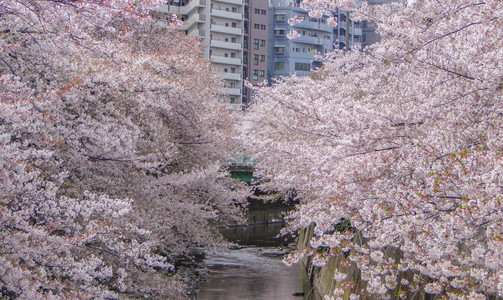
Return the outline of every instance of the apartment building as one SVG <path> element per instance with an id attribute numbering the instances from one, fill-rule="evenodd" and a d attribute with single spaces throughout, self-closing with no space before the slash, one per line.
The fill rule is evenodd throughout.
<path id="1" fill-rule="evenodd" d="M 277 78 L 283 76 L 289 76 L 294 73 L 299 76 L 305 76 L 310 74 L 312 70 L 323 66 L 320 57 L 334 49 L 334 28 L 327 24 L 327 19 L 334 16 L 325 16 L 321 19 L 309 17 L 308 12 L 299 7 L 300 0 L 271 0 L 270 5 L 270 11 L 271 17 L 270 21 L 272 25 L 269 31 L 269 39 L 274 42 L 270 50 L 269 70 L 268 79 Z M 296 31 L 301 35 L 294 39 L 288 39 L 287 34 L 292 31 Z M 288 22 L 289 19 L 297 16 L 299 22 L 291 26 Z"/>
<path id="2" fill-rule="evenodd" d="M 268 33 L 269 27 L 269 4 L 268 0 L 244 0 L 244 20 L 243 61 L 243 78 L 247 80 L 254 85 L 262 82 L 267 79 L 268 69 L 268 50 L 270 41 Z M 243 105 L 246 106 L 251 98 L 251 91 L 243 85 Z"/>
<path id="3" fill-rule="evenodd" d="M 376 31 L 376 24 L 373 22 L 364 20 L 360 22 L 352 20 L 351 13 L 350 11 L 336 10 L 335 14 L 338 20 L 337 28 L 334 28 L 334 37 L 338 49 L 353 50 L 362 50 L 366 47 L 380 41 L 381 38 Z M 367 0 L 368 5 L 384 5 L 398 2 L 405 5 L 411 0 Z"/>
<path id="4" fill-rule="evenodd" d="M 343 50 L 362 50 L 364 44 L 367 45 L 367 31 L 364 35 L 363 28 L 365 24 L 366 29 L 370 35 L 372 28 L 367 26 L 367 21 L 360 22 L 352 20 L 351 16 L 351 12 L 337 9 L 334 14 L 337 19 L 337 27 L 333 29 L 336 48 Z M 370 38 L 368 42 L 371 42 Z"/>
<path id="5" fill-rule="evenodd" d="M 215 68 L 221 75 L 225 82 L 226 90 L 226 98 L 231 109 L 241 109 L 243 104 L 242 98 L 243 50 L 243 18 L 244 6 L 242 0 L 182 0 L 178 1 L 170 1 L 156 10 L 155 14 L 179 14 L 185 22 L 182 28 L 188 35 L 199 36 L 202 40 L 205 51 L 204 55 L 206 59 L 209 59 Z"/>

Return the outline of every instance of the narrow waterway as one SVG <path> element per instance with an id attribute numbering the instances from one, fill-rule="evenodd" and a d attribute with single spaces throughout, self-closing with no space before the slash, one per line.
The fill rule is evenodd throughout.
<path id="1" fill-rule="evenodd" d="M 293 295 L 302 291 L 302 279 L 300 265 L 295 265 L 289 268 L 283 264 L 280 256 L 283 252 L 279 252 L 276 248 L 269 247 L 265 248 L 251 247 L 246 247 L 241 249 L 231 250 L 208 257 L 205 261 L 209 271 L 209 279 L 201 284 L 197 300 L 237 300 L 235 299 L 251 300 L 255 299 L 260 300 L 276 299 L 280 300 L 295 299 L 303 299 L 303 297 L 297 297 Z"/>
<path id="2" fill-rule="evenodd" d="M 289 267 L 283 264 L 282 257 L 289 249 L 288 244 L 294 242 L 284 238 L 275 238 L 284 224 L 278 223 L 271 224 L 266 222 L 245 227 L 233 227 L 222 230 L 223 235 L 229 240 L 241 245 L 235 249 L 214 253 L 209 253 L 204 262 L 208 271 L 208 280 L 200 283 L 197 300 L 273 300 L 302 299 L 303 268 L 299 265 Z M 268 218 L 263 211 L 258 213 L 258 215 Z M 269 209 L 266 213 L 272 213 Z"/>

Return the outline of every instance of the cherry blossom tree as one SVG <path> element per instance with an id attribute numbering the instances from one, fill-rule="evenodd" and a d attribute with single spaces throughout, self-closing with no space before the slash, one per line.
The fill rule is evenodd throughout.
<path id="1" fill-rule="evenodd" d="M 366 291 L 352 289 L 351 300 L 364 293 L 380 298 L 406 296 L 405 292 L 422 289 L 429 294 L 461 299 L 503 296 L 503 215 L 502 190 L 503 142 L 501 138 L 503 125 L 503 41 L 503 2 L 470 0 L 421 0 L 372 6 L 347 0 L 305 0 L 303 8 L 327 12 L 338 6 L 353 11 L 352 17 L 374 21 L 383 40 L 362 52 L 334 52 L 326 61 L 324 66 L 310 77 L 283 78 L 271 87 L 258 88 L 255 103 L 249 113 L 249 129 L 245 137 L 260 160 L 262 176 L 271 177 L 278 186 L 298 189 L 303 197 L 301 204 L 292 217 L 291 231 L 315 225 L 313 238 L 308 249 L 300 249 L 286 260 L 290 263 L 312 254 L 317 265 L 323 265 L 329 254 L 345 253 L 348 262 L 361 271 L 361 280 L 366 281 Z M 338 271 L 333 277 L 351 287 L 350 277 Z M 398 250 L 400 255 L 392 256 L 384 255 L 390 249 Z M 402 277 L 405 271 L 415 275 L 408 279 Z M 342 296 L 342 290 L 327 298 Z"/>
<path id="2" fill-rule="evenodd" d="M 45 1 L 17 0 L 0 3 L 0 93 L 1 97 L 0 122 L 0 200 L 0 270 L 1 296 L 28 299 L 110 298 L 141 297 L 169 299 L 186 297 L 184 278 L 175 271 L 174 258 L 194 247 L 209 247 L 224 242 L 208 223 L 211 219 L 240 221 L 244 194 L 242 188 L 228 177 L 219 166 L 235 148 L 232 122 L 220 96 L 223 85 L 213 72 L 209 63 L 201 58 L 198 42 L 176 30 L 176 20 L 166 28 L 159 28 L 149 17 L 148 8 L 158 4 L 154 1 Z"/>

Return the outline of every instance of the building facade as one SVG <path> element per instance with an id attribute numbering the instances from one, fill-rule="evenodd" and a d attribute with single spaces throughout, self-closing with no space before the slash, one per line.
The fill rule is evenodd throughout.
<path id="1" fill-rule="evenodd" d="M 201 37 L 204 48 L 204 55 L 221 75 L 225 82 L 226 92 L 225 96 L 231 109 L 241 109 L 243 104 L 242 99 L 243 49 L 243 29 L 244 21 L 243 17 L 244 7 L 242 0 L 181 0 L 179 1 L 170 1 L 155 11 L 159 14 L 175 14 L 180 15 L 184 23 L 181 30 L 185 30 L 186 34 Z"/>
<path id="2" fill-rule="evenodd" d="M 327 24 L 327 19 L 334 16 L 325 16 L 321 19 L 309 17 L 308 12 L 299 7 L 299 0 L 271 0 L 270 5 L 270 11 L 271 17 L 270 21 L 272 25 L 269 31 L 270 36 L 269 38 L 274 44 L 270 47 L 269 72 L 269 79 L 295 74 L 299 76 L 305 76 L 310 74 L 312 70 L 323 66 L 320 57 L 334 49 L 334 28 Z M 292 31 L 296 31 L 301 35 L 294 39 L 290 39 L 286 36 Z M 292 25 L 288 24 L 288 20 L 297 16 L 298 22 Z"/>
<path id="3" fill-rule="evenodd" d="M 299 7 L 301 0 L 183 0 L 175 1 L 171 0 L 154 12 L 165 17 L 174 14 L 180 15 L 184 23 L 182 29 L 186 34 L 201 37 L 205 58 L 210 60 L 225 82 L 226 99 L 233 110 L 241 109 L 247 106 L 252 96 L 250 90 L 243 85 L 244 78 L 255 86 L 267 80 L 270 84 L 273 79 L 294 74 L 301 76 L 310 75 L 312 70 L 322 67 L 322 56 L 335 49 L 352 50 L 361 50 L 380 39 L 371 23 L 364 21 L 359 22 L 351 19 L 351 12 L 336 9 L 332 14 L 317 18 L 310 17 L 308 12 Z M 404 0 L 369 0 L 369 5 L 390 3 Z M 298 32 L 298 38 L 290 39 L 286 36 L 293 31 Z M 289 24 L 288 20 L 296 17 L 298 21 L 294 24 Z M 328 20 L 337 20 L 336 25 Z"/>
<path id="4" fill-rule="evenodd" d="M 247 80 L 255 86 L 267 79 L 268 69 L 268 51 L 270 43 L 268 32 L 269 28 L 269 4 L 268 0 L 244 0 L 244 20 L 243 61 L 243 78 Z M 243 85 L 243 105 L 247 105 L 252 96 L 250 90 Z"/>
<path id="5" fill-rule="evenodd" d="M 337 26 L 334 30 L 335 47 L 341 50 L 362 50 L 365 43 L 366 45 L 366 39 L 367 35 L 363 31 L 363 25 L 368 23 L 366 21 L 362 22 L 352 20 L 351 16 L 351 12 L 337 9 L 334 14 L 337 19 Z M 366 29 L 370 30 L 370 27 Z"/>

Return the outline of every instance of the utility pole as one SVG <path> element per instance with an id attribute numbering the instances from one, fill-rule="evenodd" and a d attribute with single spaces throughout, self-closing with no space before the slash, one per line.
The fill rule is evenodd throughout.
<path id="1" fill-rule="evenodd" d="M 346 13 L 346 41 L 345 50 L 348 51 L 350 50 L 349 45 L 350 40 L 349 36 L 350 28 L 350 13 L 348 10 Z"/>

